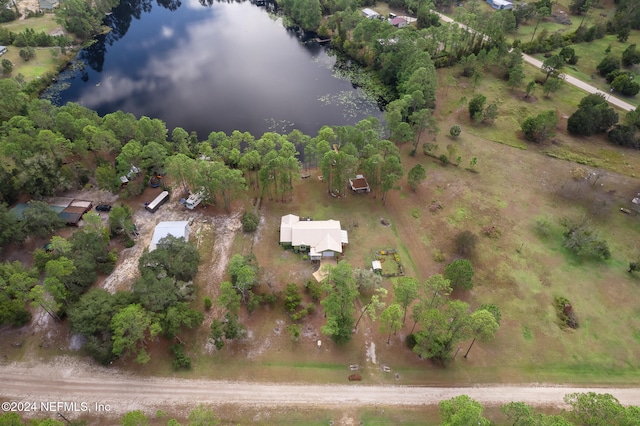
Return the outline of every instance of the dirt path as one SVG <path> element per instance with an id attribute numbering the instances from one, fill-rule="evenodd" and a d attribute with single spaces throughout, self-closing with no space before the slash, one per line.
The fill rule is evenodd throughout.
<path id="1" fill-rule="evenodd" d="M 521 401 L 534 405 L 563 406 L 563 396 L 569 393 L 594 391 L 613 394 L 623 405 L 636 404 L 640 399 L 640 388 L 586 388 L 538 385 L 489 386 L 473 387 L 419 387 L 348 385 L 314 385 L 257 383 L 131 377 L 115 370 L 98 367 L 80 367 L 76 362 L 68 365 L 53 365 L 37 364 L 30 367 L 19 364 L 0 367 L 0 399 L 8 401 L 23 401 L 36 402 L 39 406 L 41 401 L 86 402 L 91 408 L 97 403 L 110 405 L 112 416 L 140 408 L 146 411 L 202 403 L 273 407 L 280 406 L 335 407 L 376 405 L 385 406 L 419 406 L 436 404 L 442 400 L 465 394 L 485 405 L 494 405 L 514 401 Z"/>

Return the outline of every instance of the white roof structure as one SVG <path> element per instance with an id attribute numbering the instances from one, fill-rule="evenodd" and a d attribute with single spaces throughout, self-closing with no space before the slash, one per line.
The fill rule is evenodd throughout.
<path id="1" fill-rule="evenodd" d="M 177 238 L 183 238 L 188 242 L 189 234 L 189 221 L 164 221 L 166 222 L 161 222 L 155 227 L 153 236 L 149 247 L 149 251 L 155 250 L 157 245 L 161 239 L 169 235 L 173 236 Z"/>
<path id="2" fill-rule="evenodd" d="M 348 243 L 348 236 L 347 231 L 343 231 L 339 221 L 334 220 L 318 221 L 300 221 L 299 217 L 292 214 L 281 217 L 280 240 L 281 243 L 289 243 L 295 247 L 304 246 L 309 247 L 312 252 L 319 253 L 326 251 L 332 251 L 342 253 L 342 245 Z"/>
<path id="3" fill-rule="evenodd" d="M 488 2 L 496 9 L 510 9 L 513 7 L 513 3 L 511 1 L 505 0 L 492 0 Z"/>
<path id="4" fill-rule="evenodd" d="M 361 10 L 364 17 L 371 18 L 375 18 L 373 17 L 381 16 L 377 12 L 370 8 L 366 8 Z"/>

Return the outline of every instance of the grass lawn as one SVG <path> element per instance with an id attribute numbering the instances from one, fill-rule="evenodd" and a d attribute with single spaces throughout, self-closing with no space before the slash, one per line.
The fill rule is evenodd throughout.
<path id="1" fill-rule="evenodd" d="M 21 32 L 28 28 L 32 29 L 38 33 L 43 31 L 48 34 L 49 33 L 56 29 L 61 28 L 60 24 L 55 21 L 55 15 L 47 13 L 40 17 L 31 18 L 22 20 L 17 20 L 10 22 L 0 24 L 0 27 L 5 28 L 15 33 Z"/>
<path id="2" fill-rule="evenodd" d="M 28 61 L 24 61 L 19 55 L 20 48 L 13 46 L 8 46 L 8 52 L 2 56 L 2 59 L 9 59 L 13 64 L 13 69 L 10 77 L 14 77 L 20 74 L 23 76 L 24 80 L 28 82 L 42 76 L 46 73 L 57 69 L 59 63 L 65 59 L 61 56 L 59 48 L 49 47 L 45 47 L 35 48 L 36 54 L 34 58 Z M 22 20 L 18 20 L 7 23 L 0 24 L 1 28 L 6 28 L 13 32 L 17 33 L 22 31 L 27 28 L 31 28 L 35 31 L 49 33 L 62 27 L 56 22 L 53 14 L 46 14 L 41 17 Z"/>

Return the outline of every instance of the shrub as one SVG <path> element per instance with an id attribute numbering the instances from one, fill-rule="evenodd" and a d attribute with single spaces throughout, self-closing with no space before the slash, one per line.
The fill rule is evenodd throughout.
<path id="1" fill-rule="evenodd" d="M 34 48 L 29 46 L 27 46 L 19 51 L 19 55 L 25 62 L 30 60 L 34 58 L 36 53 Z"/>
<path id="2" fill-rule="evenodd" d="M 562 326 L 569 327 L 573 329 L 578 328 L 578 323 L 572 306 L 570 302 L 566 297 L 559 296 L 554 299 L 557 316 L 560 321 Z"/>
<path id="3" fill-rule="evenodd" d="M 307 309 L 301 309 L 301 310 L 292 314 L 291 317 L 293 321 L 298 321 L 306 317 L 308 314 L 309 313 Z"/>
<path id="4" fill-rule="evenodd" d="M 300 305 L 302 301 L 302 296 L 298 293 L 298 289 L 296 285 L 292 283 L 288 283 L 286 287 L 284 300 L 285 308 L 291 315 L 297 310 Z"/>
<path id="5" fill-rule="evenodd" d="M 567 130 L 571 133 L 581 135 L 591 135 L 598 132 L 604 132 L 617 123 L 619 117 L 617 113 L 613 108 L 609 107 L 602 95 L 592 95 L 585 96 L 581 101 L 579 107 L 569 118 L 567 122 Z"/>
<path id="6" fill-rule="evenodd" d="M 480 94 L 476 96 L 469 102 L 468 107 L 470 118 L 477 122 L 481 121 L 485 103 L 486 103 L 487 98 L 483 95 Z"/>
<path id="7" fill-rule="evenodd" d="M 612 256 L 606 240 L 600 239 L 597 230 L 594 230 L 585 219 L 578 221 L 571 221 L 565 219 L 562 224 L 567 228 L 564 234 L 564 246 L 580 257 L 587 257 L 606 260 Z"/>
<path id="8" fill-rule="evenodd" d="M 455 125 L 450 128 L 450 135 L 455 138 L 456 137 L 458 137 L 461 133 L 461 128 L 459 125 Z"/>
<path id="9" fill-rule="evenodd" d="M 174 359 L 172 363 L 174 370 L 186 369 L 187 370 L 191 369 L 191 359 L 185 355 L 181 344 L 177 344 L 170 347 L 170 348 L 174 356 Z"/>
<path id="10" fill-rule="evenodd" d="M 208 311 L 211 309 L 212 305 L 212 299 L 208 296 L 204 298 L 204 308 L 207 312 Z"/>
<path id="11" fill-rule="evenodd" d="M 477 241 L 477 236 L 470 231 L 466 230 L 461 232 L 455 237 L 454 242 L 456 253 L 466 257 L 471 257 L 475 252 Z"/>
<path id="12" fill-rule="evenodd" d="M 445 261 L 446 260 L 446 256 L 441 250 L 436 248 L 436 249 L 433 250 L 433 260 L 439 263 L 441 263 Z"/>
<path id="13" fill-rule="evenodd" d="M 410 334 L 406 337 L 406 342 L 405 342 L 408 348 L 412 350 L 416 346 L 417 342 L 415 335 L 414 333 Z"/>
<path id="14" fill-rule="evenodd" d="M 535 142 L 540 142 L 546 139 L 556 128 L 558 121 L 558 117 L 556 111 L 552 109 L 546 112 L 541 113 L 534 117 L 529 117 L 524 120 L 521 126 L 524 135 L 527 140 Z"/>
<path id="15" fill-rule="evenodd" d="M 305 285 L 306 290 L 314 301 L 318 301 L 321 299 L 322 295 L 322 289 L 319 283 L 315 281 L 309 280 Z"/>
<path id="16" fill-rule="evenodd" d="M 124 238 L 124 244 L 125 248 L 130 248 L 134 246 L 135 244 L 135 240 L 131 239 L 128 235 L 125 235 Z"/>
<path id="17" fill-rule="evenodd" d="M 615 125 L 612 130 L 608 134 L 608 139 L 613 143 L 620 146 L 627 147 L 640 148 L 640 141 L 636 141 L 634 137 L 635 132 L 633 127 L 625 125 Z"/>
<path id="18" fill-rule="evenodd" d="M 242 219 L 243 232 L 256 232 L 259 222 L 259 218 L 255 213 L 247 211 L 243 214 Z"/>
<path id="19" fill-rule="evenodd" d="M 612 71 L 620 69 L 620 58 L 615 57 L 610 55 L 608 55 L 597 65 L 597 69 L 600 75 L 604 77 Z"/>
<path id="20" fill-rule="evenodd" d="M 497 227 L 494 225 L 488 225 L 483 227 L 481 231 L 482 235 L 483 235 L 489 238 L 496 239 L 500 238 L 501 234 L 501 230 Z"/>
<path id="21" fill-rule="evenodd" d="M 551 224 L 549 220 L 545 217 L 538 217 L 536 220 L 535 226 L 534 228 L 539 237 L 544 238 L 548 237 L 550 235 L 551 229 Z"/>
<path id="22" fill-rule="evenodd" d="M 632 65 L 640 63 L 640 52 L 636 48 L 636 44 L 630 44 L 625 50 L 622 55 L 622 64 L 627 67 L 634 66 Z"/>
<path id="23" fill-rule="evenodd" d="M 299 341 L 301 335 L 301 331 L 300 326 L 296 324 L 292 324 L 292 325 L 287 326 L 287 330 L 290 336 L 291 340 L 295 342 Z"/>
<path id="24" fill-rule="evenodd" d="M 441 154 L 439 157 L 439 159 L 442 163 L 445 166 L 449 164 L 449 159 L 446 154 Z"/>
<path id="25" fill-rule="evenodd" d="M 2 59 L 1 63 L 2 69 L 3 74 L 7 75 L 11 74 L 11 73 L 13 69 L 13 63 L 9 60 L 5 58 L 6 59 Z"/>
<path id="26" fill-rule="evenodd" d="M 629 73 L 623 73 L 615 77 L 611 83 L 611 87 L 625 96 L 635 96 L 640 90 L 640 85 L 632 79 Z"/>

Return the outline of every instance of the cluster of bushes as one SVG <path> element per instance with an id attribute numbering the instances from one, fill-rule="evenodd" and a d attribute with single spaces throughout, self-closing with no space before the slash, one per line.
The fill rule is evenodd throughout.
<path id="1" fill-rule="evenodd" d="M 241 222 L 242 222 L 243 231 L 248 233 L 256 231 L 258 227 L 259 223 L 259 219 L 257 215 L 252 212 L 248 211 L 243 214 Z"/>
<path id="2" fill-rule="evenodd" d="M 611 253 L 607 241 L 600 238 L 599 232 L 590 225 L 585 218 L 578 220 L 573 220 L 563 219 L 562 224 L 566 229 L 563 234 L 564 240 L 564 247 L 568 249 L 578 256 L 585 258 L 590 258 L 602 260 L 607 260 L 611 258 Z"/>
<path id="3" fill-rule="evenodd" d="M 19 18 L 21 15 L 13 9 L 3 7 L 1 8 L 0 9 L 0 23 L 10 22 Z"/>
<path id="4" fill-rule="evenodd" d="M 578 328 L 578 324 L 576 316 L 572 305 L 568 299 L 562 296 L 558 296 L 554 299 L 554 303 L 557 315 L 560 322 L 563 327 L 568 327 L 574 329 Z"/>
<path id="5" fill-rule="evenodd" d="M 615 110 L 609 106 L 603 94 L 589 94 L 580 101 L 578 110 L 573 113 L 569 118 L 567 124 L 567 129 L 570 133 L 578 135 L 592 135 L 596 133 L 602 133 L 607 131 L 618 122 L 619 117 Z"/>

